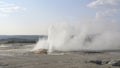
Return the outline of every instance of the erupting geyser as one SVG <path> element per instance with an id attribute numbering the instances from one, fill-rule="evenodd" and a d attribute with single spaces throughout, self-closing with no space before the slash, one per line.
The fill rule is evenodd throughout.
<path id="1" fill-rule="evenodd" d="M 98 23 L 92 23 L 88 24 L 88 23 L 86 24 L 82 24 L 78 26 L 80 27 L 74 26 L 76 25 L 72 26 L 67 24 L 61 25 L 54 25 L 50 26 L 50 28 L 48 30 L 48 38 L 47 40 L 43 39 L 45 40 L 39 40 L 37 44 L 33 49 L 32 51 L 35 51 L 41 49 L 45 49 L 50 53 L 54 51 L 80 51 L 85 50 L 92 51 L 90 50 L 94 51 L 109 50 L 117 50 L 115 49 L 119 50 L 120 48 L 120 33 L 118 29 L 115 29 L 113 25 L 112 24 L 107 27 L 105 25 L 101 24 L 98 25 Z"/>

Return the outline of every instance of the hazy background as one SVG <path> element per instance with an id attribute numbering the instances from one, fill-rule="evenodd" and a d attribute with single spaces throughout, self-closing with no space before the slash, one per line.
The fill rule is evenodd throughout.
<path id="1" fill-rule="evenodd" d="M 109 26 L 114 28 L 115 28 L 119 30 L 120 23 L 119 17 L 120 19 L 120 0 L 0 0 L 0 35 L 36 35 L 47 34 L 47 29 L 49 25 L 56 23 L 70 23 L 71 25 L 75 25 L 87 22 L 91 23 L 92 22 L 107 23 L 106 27 L 107 27 L 109 23 L 113 23 L 111 24 L 116 26 L 113 27 L 114 26 Z"/>

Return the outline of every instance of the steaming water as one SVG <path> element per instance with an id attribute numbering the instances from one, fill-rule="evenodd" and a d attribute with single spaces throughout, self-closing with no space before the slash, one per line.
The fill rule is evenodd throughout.
<path id="1" fill-rule="evenodd" d="M 33 48 L 34 44 L 29 45 L 21 44 L 4 44 L 0 45 L 0 55 L 3 56 L 14 56 L 25 55 L 23 54 L 27 53 Z"/>
<path id="2" fill-rule="evenodd" d="M 50 26 L 50 28 L 48 30 L 48 39 L 46 40 L 39 40 L 36 46 L 32 49 L 33 51 L 39 49 L 48 49 L 48 52 L 52 52 L 57 50 L 58 51 L 70 51 L 87 50 L 97 51 L 106 50 L 119 50 L 120 48 L 120 32 L 119 28 L 118 28 L 114 25 L 113 24 L 99 23 L 101 24 L 97 23 L 92 23 L 88 24 L 90 23 L 84 24 L 82 23 L 81 25 L 73 26 L 72 26 L 68 24 L 58 25 L 54 25 Z"/>

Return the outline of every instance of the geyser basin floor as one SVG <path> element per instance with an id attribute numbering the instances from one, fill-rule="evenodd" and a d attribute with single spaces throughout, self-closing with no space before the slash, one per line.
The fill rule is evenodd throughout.
<path id="1" fill-rule="evenodd" d="M 30 51 L 34 46 L 34 44 L 30 44 L 18 43 L 17 44 L 13 43 L 14 44 L 8 44 L 0 45 L 0 56 L 15 56 L 24 55 L 28 53 L 29 51 L 30 53 Z"/>
<path id="2" fill-rule="evenodd" d="M 25 56 L 21 55 L 16 57 L 14 56 L 0 56 L 0 67 L 3 68 L 120 68 L 120 67 L 113 66 L 109 65 L 98 65 L 90 63 L 86 63 L 86 61 L 95 60 L 105 60 L 105 59 L 109 60 L 120 59 L 120 51 L 118 52 L 113 52 L 97 53 L 88 53 L 90 54 L 83 52 L 69 52 L 69 54 L 61 55 L 53 55 L 37 54 L 32 53 L 34 54 L 23 55 Z"/>

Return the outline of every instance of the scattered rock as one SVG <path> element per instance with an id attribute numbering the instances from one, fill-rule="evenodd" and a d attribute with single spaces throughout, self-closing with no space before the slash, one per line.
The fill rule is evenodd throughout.
<path id="1" fill-rule="evenodd" d="M 33 53 L 42 54 L 47 54 L 47 51 L 49 50 L 45 49 L 40 49 L 32 51 Z"/>
<path id="2" fill-rule="evenodd" d="M 113 66 L 120 66 L 120 60 L 111 60 L 111 62 L 110 60 L 108 64 L 112 65 Z"/>
<path id="3" fill-rule="evenodd" d="M 120 60 L 91 60 L 87 62 L 89 63 L 93 63 L 99 65 L 105 65 L 106 64 L 114 66 L 120 66 Z"/>

